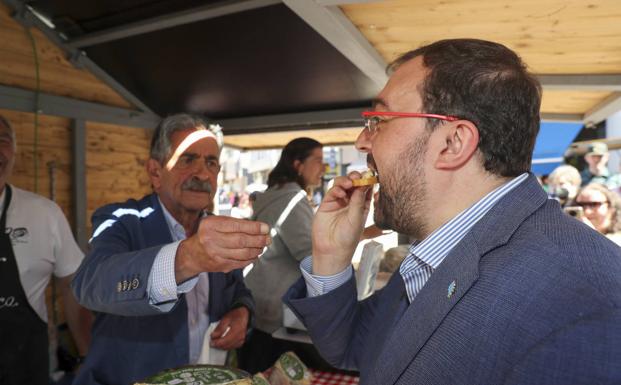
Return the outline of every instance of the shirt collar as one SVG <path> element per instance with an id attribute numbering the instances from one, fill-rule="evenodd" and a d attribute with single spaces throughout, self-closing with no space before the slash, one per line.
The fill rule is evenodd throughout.
<path id="1" fill-rule="evenodd" d="M 406 259 L 414 255 L 435 270 L 448 254 L 465 236 L 469 231 L 485 214 L 491 210 L 498 201 L 510 191 L 521 183 L 528 177 L 528 173 L 524 173 L 498 187 L 468 208 L 454 217 L 448 222 L 436 230 L 422 241 L 413 243 L 410 248 L 410 252 Z M 407 264 L 403 268 L 408 268 Z"/>
<path id="2" fill-rule="evenodd" d="M 158 195 L 157 199 L 161 207 L 166 221 L 171 235 L 174 241 L 184 240 L 186 237 L 185 229 L 169 212 L 161 201 Z"/>

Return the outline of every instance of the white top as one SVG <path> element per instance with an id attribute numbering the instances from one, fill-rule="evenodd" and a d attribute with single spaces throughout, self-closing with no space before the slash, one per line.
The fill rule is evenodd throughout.
<path id="1" fill-rule="evenodd" d="M 79 266 L 84 256 L 75 241 L 66 218 L 57 204 L 39 195 L 12 186 L 12 197 L 7 214 L 7 229 L 10 233 L 14 253 L 16 258 L 21 282 L 30 304 L 43 321 L 47 322 L 47 312 L 45 300 L 45 290 L 48 284 L 52 273 L 57 277 L 65 277 L 75 272 Z M 5 189 L 3 189 L 0 199 L 0 214 L 4 207 Z"/>

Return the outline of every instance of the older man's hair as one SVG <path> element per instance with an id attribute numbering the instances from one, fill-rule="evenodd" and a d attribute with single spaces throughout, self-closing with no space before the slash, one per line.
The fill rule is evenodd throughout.
<path id="1" fill-rule="evenodd" d="M 12 141 L 13 148 L 15 149 L 16 147 L 16 142 L 15 133 L 12 126 L 11 125 L 7 119 L 2 115 L 0 115 L 0 126 L 3 126 L 7 128 L 11 137 Z"/>
<path id="2" fill-rule="evenodd" d="M 216 130 L 213 125 L 208 125 L 201 117 L 190 114 L 182 113 L 169 116 L 162 120 L 155 129 L 151 142 L 150 153 L 150 157 L 156 160 L 163 165 L 171 154 L 172 136 L 175 132 L 191 129 L 204 130 L 212 131 L 216 136 L 219 148 L 221 148 L 222 144 L 220 139 L 221 133 Z"/>
<path id="3" fill-rule="evenodd" d="M 389 67 L 390 71 L 417 57 L 422 57 L 423 65 L 428 71 L 425 81 L 420 90 L 412 90 L 420 93 L 423 101 L 422 112 L 457 116 L 462 119 L 473 122 L 479 130 L 479 141 L 478 148 L 483 157 L 484 169 L 493 174 L 507 177 L 519 175 L 530 170 L 533 149 L 540 122 L 541 87 L 537 79 L 527 71 L 526 66 L 517 54 L 505 46 L 493 42 L 474 39 L 451 39 L 439 41 L 406 53 L 394 61 Z M 441 122 L 430 118 L 428 125 L 430 130 L 435 129 Z"/>

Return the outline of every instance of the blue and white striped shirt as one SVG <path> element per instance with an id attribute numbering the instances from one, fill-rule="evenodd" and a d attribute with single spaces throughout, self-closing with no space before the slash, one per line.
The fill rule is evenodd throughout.
<path id="1" fill-rule="evenodd" d="M 450 252 L 465 236 L 478 221 L 506 194 L 525 180 L 529 174 L 525 173 L 496 188 L 471 206 L 437 229 L 421 242 L 414 243 L 400 268 L 400 273 L 404 280 L 409 300 L 411 303 L 415 297 L 425 284 L 433 272 Z M 350 279 L 353 268 L 349 267 L 342 272 L 329 277 L 316 276 L 311 274 L 312 268 L 312 262 L 311 257 L 307 257 L 301 264 L 301 269 L 306 282 L 308 295 L 310 297 L 324 294 L 340 286 Z"/>

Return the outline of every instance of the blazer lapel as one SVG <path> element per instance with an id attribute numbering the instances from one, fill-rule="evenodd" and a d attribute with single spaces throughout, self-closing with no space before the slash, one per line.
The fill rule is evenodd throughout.
<path id="1" fill-rule="evenodd" d="M 151 194 L 148 199 L 150 200 L 150 206 L 154 211 L 144 219 L 143 224 L 144 229 L 143 234 L 145 234 L 146 240 L 148 247 L 167 244 L 172 242 L 173 240 L 162 209 L 156 194 Z"/>
<path id="2" fill-rule="evenodd" d="M 454 253 L 450 254 L 456 256 L 454 263 L 450 264 L 442 264 L 432 275 L 394 327 L 393 331 L 389 336 L 377 361 L 375 384 L 394 384 L 440 324 L 446 315 L 468 290 L 478 278 L 478 261 L 480 256 L 475 248 L 465 245 L 460 247 L 459 256 Z M 450 292 L 448 287 L 455 281 L 454 291 Z M 395 354 L 396 350 L 400 354 Z"/>
<path id="3" fill-rule="evenodd" d="M 547 201 L 547 197 L 532 174 L 527 179 L 501 199 L 472 229 L 456 246 L 434 272 L 400 319 L 395 325 L 393 330 L 389 335 L 378 358 L 371 384 L 394 384 L 411 363 L 451 310 L 462 298 L 477 280 L 479 273 L 479 260 L 489 251 L 506 243 L 524 220 Z"/>

